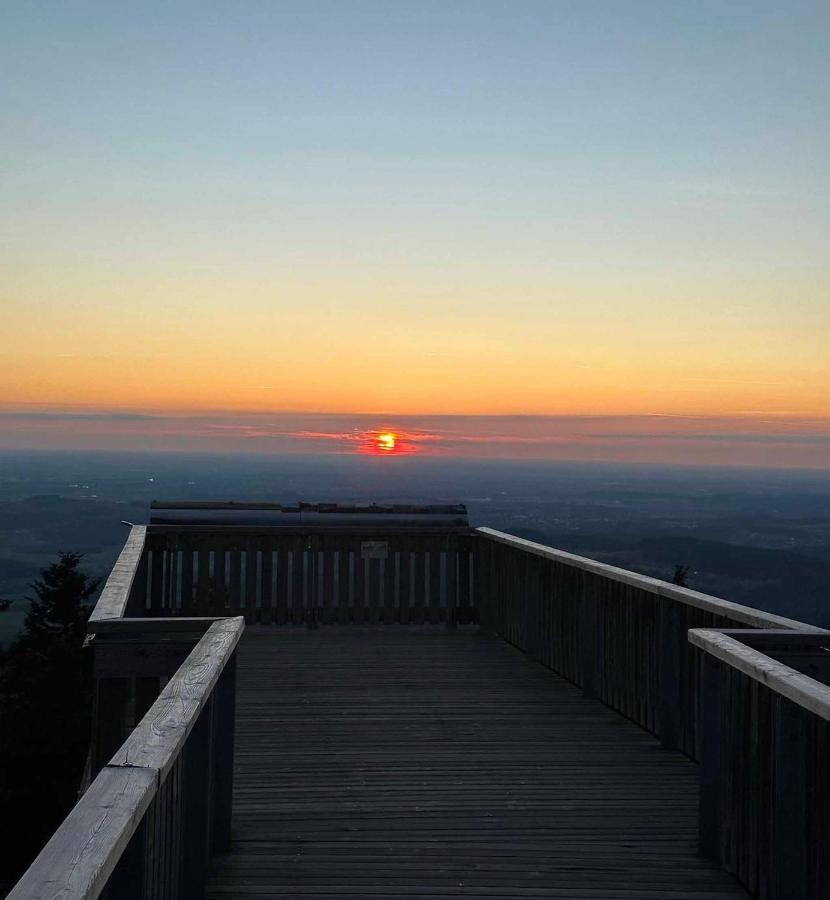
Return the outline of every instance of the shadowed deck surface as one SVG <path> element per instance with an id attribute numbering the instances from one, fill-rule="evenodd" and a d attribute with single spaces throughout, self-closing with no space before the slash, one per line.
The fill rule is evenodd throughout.
<path id="1" fill-rule="evenodd" d="M 696 857 L 697 772 L 683 755 L 662 751 L 654 738 L 498 639 L 473 633 L 399 627 L 331 626 L 318 631 L 249 628 L 239 650 L 233 849 L 214 863 L 208 897 L 406 897 L 737 898 L 746 896 L 729 875 Z"/>

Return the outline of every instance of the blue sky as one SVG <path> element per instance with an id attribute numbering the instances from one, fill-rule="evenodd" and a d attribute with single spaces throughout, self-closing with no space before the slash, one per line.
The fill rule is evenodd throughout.
<path id="1" fill-rule="evenodd" d="M 4 169 L 0 291 L 8 337 L 0 353 L 0 376 L 9 402 L 54 408 L 325 410 L 341 412 L 732 415 L 752 411 L 830 415 L 830 269 L 827 248 L 830 231 L 830 5 L 817 2 L 559 2 L 341 3 L 10 3 L 0 41 Z M 140 381 L 111 377 L 119 368 L 144 374 Z"/>

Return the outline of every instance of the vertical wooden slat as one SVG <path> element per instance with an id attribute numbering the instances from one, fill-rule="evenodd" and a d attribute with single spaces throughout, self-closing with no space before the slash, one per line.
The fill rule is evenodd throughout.
<path id="1" fill-rule="evenodd" d="M 386 559 L 381 561 L 381 570 L 383 605 L 383 622 L 388 623 L 398 622 L 398 610 L 396 604 L 395 559 L 395 544 L 390 541 Z"/>
<path id="2" fill-rule="evenodd" d="M 375 558 L 365 559 L 365 564 L 363 568 L 366 578 L 365 591 L 368 621 L 374 624 L 380 620 L 382 599 L 381 594 L 381 571 L 380 560 Z"/>
<path id="3" fill-rule="evenodd" d="M 337 583 L 336 590 L 337 612 L 337 621 L 341 623 L 349 622 L 351 617 L 349 605 L 350 587 L 350 550 L 346 541 L 341 541 L 338 546 L 336 563 L 337 567 Z"/>
<path id="4" fill-rule="evenodd" d="M 234 615 L 244 615 L 242 589 L 242 555 L 241 544 L 237 538 L 230 543 L 228 568 L 229 614 Z"/>
<path id="5" fill-rule="evenodd" d="M 410 612 L 410 620 L 416 624 L 423 624 L 424 620 L 427 585 L 428 583 L 425 577 L 426 568 L 428 561 L 424 551 L 423 542 L 419 539 L 413 539 L 413 579 L 412 588 L 413 594 Z"/>
<path id="6" fill-rule="evenodd" d="M 276 608 L 276 622 L 280 625 L 286 624 L 289 620 L 289 591 L 290 587 L 289 578 L 289 552 L 285 541 L 279 541 L 277 545 L 277 554 L 276 563 L 277 567 Z"/>
<path id="7" fill-rule="evenodd" d="M 201 609 L 204 609 L 205 603 L 210 591 L 210 552 L 209 537 L 201 535 L 193 542 L 197 553 L 196 576 L 197 574 L 196 589 L 197 600 Z"/>
<path id="8" fill-rule="evenodd" d="M 181 569 L 180 610 L 183 615 L 188 615 L 192 607 L 193 589 L 193 555 L 192 544 L 188 536 L 184 535 L 179 538 L 179 545 L 181 552 L 180 565 Z"/>
<path id="9" fill-rule="evenodd" d="M 461 624 L 466 624 L 472 620 L 470 591 L 471 583 L 471 554 L 466 541 L 457 543 L 457 596 L 455 617 L 457 622 Z"/>
<path id="10" fill-rule="evenodd" d="M 330 541 L 323 541 L 321 581 L 323 620 L 326 624 L 336 620 L 337 615 L 336 604 L 336 596 L 337 560 L 336 552 L 337 544 Z"/>
<path id="11" fill-rule="evenodd" d="M 457 542 L 452 538 L 448 538 L 446 544 L 446 562 L 445 566 L 446 578 L 445 582 L 446 604 L 446 610 L 445 615 L 448 628 L 454 628 L 459 620 L 458 611 L 458 549 Z"/>
<path id="12" fill-rule="evenodd" d="M 699 832 L 699 847 L 701 856 L 718 861 L 721 857 L 722 801 L 723 783 L 722 731 L 723 715 L 723 676 L 721 662 L 706 654 L 702 667 L 701 713 L 702 723 L 700 773 Z"/>
<path id="13" fill-rule="evenodd" d="M 244 613 L 246 624 L 252 624 L 257 621 L 259 612 L 257 608 L 258 574 L 258 542 L 255 537 L 247 536 L 244 543 L 245 555 L 245 582 Z"/>
<path id="14" fill-rule="evenodd" d="M 164 553 L 161 542 L 157 537 L 152 542 L 152 547 L 150 557 L 150 588 L 148 610 L 157 613 L 162 609 L 162 601 L 163 557 Z"/>
<path id="15" fill-rule="evenodd" d="M 442 594 L 441 590 L 442 580 L 442 566 L 444 561 L 442 553 L 442 540 L 432 539 L 429 548 L 430 559 L 429 582 L 429 622 L 438 623 L 444 619 L 444 611 L 442 607 Z"/>
<path id="16" fill-rule="evenodd" d="M 261 576 L 260 593 L 261 597 L 260 614 L 260 621 L 265 624 L 271 624 L 274 620 L 273 575 L 273 543 L 268 537 L 262 537 L 259 543 L 261 557 L 260 568 Z"/>
<path id="17" fill-rule="evenodd" d="M 215 692 L 215 703 L 214 714 L 216 718 L 215 776 L 213 792 L 213 817 L 212 852 L 217 853 L 225 852 L 230 849 L 231 839 L 235 718 L 236 668 L 236 651 L 234 653 L 221 674 Z"/>
<path id="18" fill-rule="evenodd" d="M 412 544 L 407 538 L 401 542 L 397 557 L 399 606 L 399 621 L 405 624 L 410 621 L 410 616 L 412 568 Z"/>
<path id="19" fill-rule="evenodd" d="M 784 697 L 778 696 L 775 702 L 773 744 L 774 742 L 772 868 L 775 878 L 774 892 L 775 900 L 799 900 L 808 896 L 807 850 L 808 846 L 808 789 L 807 712 Z"/>
<path id="20" fill-rule="evenodd" d="M 353 598 L 352 621 L 363 624 L 366 620 L 366 562 L 362 556 L 360 539 L 352 542 L 352 564 Z"/>
<path id="21" fill-rule="evenodd" d="M 184 746 L 184 827 L 182 854 L 182 892 L 185 897 L 203 897 L 208 862 L 209 788 L 209 774 L 211 721 L 208 706 L 202 711 Z"/>
<path id="22" fill-rule="evenodd" d="M 230 606 L 230 598 L 226 583 L 227 579 L 226 555 L 227 549 L 227 541 L 223 535 L 216 535 L 212 543 L 213 555 L 213 586 L 217 598 L 216 615 L 226 615 Z"/>

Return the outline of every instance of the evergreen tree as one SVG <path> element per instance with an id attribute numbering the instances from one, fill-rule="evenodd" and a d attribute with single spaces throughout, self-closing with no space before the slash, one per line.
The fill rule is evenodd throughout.
<path id="1" fill-rule="evenodd" d="M 61 553 L 58 561 L 46 567 L 32 586 L 34 592 L 21 634 L 0 656 L 0 818 L 5 824 L 2 880 L 14 882 L 74 804 L 80 786 L 90 735 L 91 657 L 83 649 L 90 604 L 100 585 L 80 568 L 81 556 L 75 553 Z"/>
<path id="2" fill-rule="evenodd" d="M 689 566 L 677 564 L 671 580 L 673 584 L 675 584 L 679 586 L 688 587 Z"/>

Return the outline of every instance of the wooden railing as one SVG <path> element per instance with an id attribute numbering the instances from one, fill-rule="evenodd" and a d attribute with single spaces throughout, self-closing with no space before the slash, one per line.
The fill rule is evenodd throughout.
<path id="1" fill-rule="evenodd" d="M 778 900 L 830 897 L 830 776 L 826 762 L 830 746 L 829 632 L 487 529 L 423 533 L 386 528 L 381 530 L 134 526 L 89 621 L 95 662 L 95 719 L 86 792 L 9 897 L 14 898 L 167 898 L 200 896 L 210 854 L 229 846 L 231 812 L 235 649 L 245 622 L 478 622 L 656 735 L 667 748 L 679 749 L 701 763 L 701 853 L 721 861 L 757 896 Z"/>
<path id="2" fill-rule="evenodd" d="M 693 630 L 689 636 L 691 644 L 703 651 L 700 846 L 703 855 L 721 862 L 756 896 L 779 900 L 822 900 L 830 896 L 830 685 L 830 633 L 807 629 L 798 632 Z"/>
<path id="3" fill-rule="evenodd" d="M 134 528 L 130 540 L 139 564 L 128 602 L 129 614 L 147 616 L 190 615 L 242 615 L 248 623 L 276 624 L 318 622 L 414 623 L 433 622 L 467 623 L 475 621 L 473 546 L 467 528 L 323 527 L 276 527 L 152 525 L 144 529 Z"/>
<path id="4" fill-rule="evenodd" d="M 695 760 L 700 754 L 699 713 L 700 653 L 686 641 L 689 628 L 744 628 L 807 629 L 802 623 L 756 610 L 486 528 L 477 529 L 481 591 L 479 614 L 482 626 L 494 632 L 660 738 L 666 748 L 679 748 Z"/>
<path id="5" fill-rule="evenodd" d="M 84 794 L 9 895 L 9 900 L 40 900 L 46 898 L 89 900 L 102 896 L 117 900 L 201 897 L 210 854 L 229 847 L 232 779 L 234 696 L 234 651 L 245 624 L 239 618 L 212 623 L 121 747 L 95 777 Z"/>
<path id="6" fill-rule="evenodd" d="M 481 572 L 480 619 L 482 627 L 498 634 L 660 738 L 665 747 L 679 749 L 701 763 L 700 853 L 725 865 L 754 896 L 776 900 L 818 900 L 830 897 L 830 666 L 830 632 L 487 529 L 478 529 L 478 564 Z"/>
<path id="7" fill-rule="evenodd" d="M 89 645 L 94 656 L 93 730 L 83 795 L 9 895 L 9 900 L 36 900 L 59 897 L 63 900 L 92 900 L 100 896 L 115 900 L 147 900 L 201 897 L 210 856 L 230 848 L 235 707 L 236 648 L 244 627 L 243 618 L 149 618 L 130 615 L 139 612 L 146 528 L 134 525 L 89 620 Z"/>

